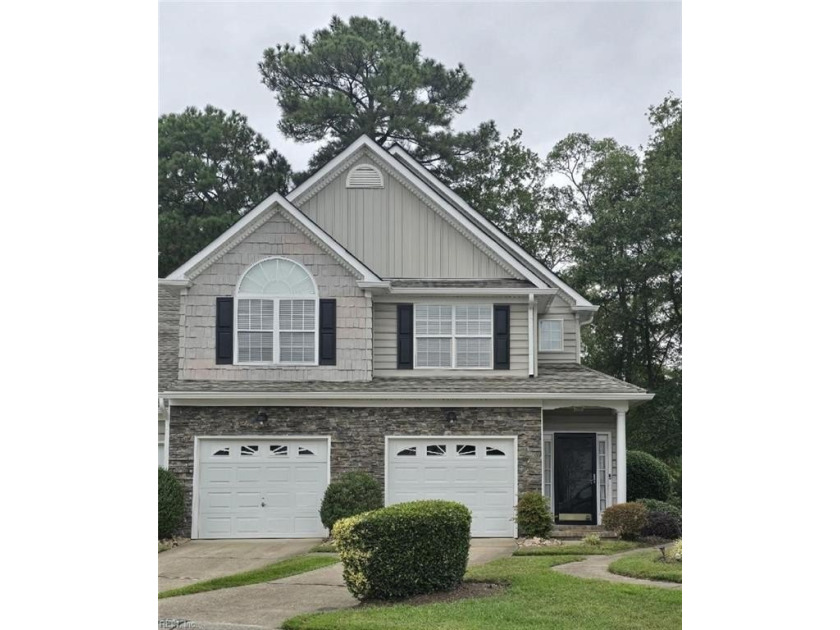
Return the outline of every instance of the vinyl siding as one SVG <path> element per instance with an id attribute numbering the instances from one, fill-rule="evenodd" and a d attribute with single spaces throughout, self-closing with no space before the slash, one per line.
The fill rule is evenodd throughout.
<path id="1" fill-rule="evenodd" d="M 579 334 L 577 319 L 567 303 L 558 298 L 554 298 L 546 313 L 539 314 L 539 319 L 563 319 L 563 352 L 537 352 L 538 364 L 549 364 L 579 362 L 578 338 Z M 535 342 L 538 350 L 539 323 L 537 325 L 536 334 L 538 338 Z"/>
<path id="2" fill-rule="evenodd" d="M 373 307 L 373 377 L 448 376 L 463 376 L 490 377 L 502 374 L 513 376 L 528 376 L 528 346 L 527 303 L 511 303 L 511 329 L 510 333 L 511 355 L 511 363 L 510 370 L 501 371 L 489 369 L 469 370 L 460 369 L 438 370 L 397 370 L 397 350 L 396 303 L 375 301 Z M 453 299 L 438 303 L 457 303 Z M 474 303 L 476 298 L 463 301 Z M 496 300 L 491 303 L 509 303 Z M 435 300 L 424 300 L 425 303 L 431 303 Z"/>
<path id="3" fill-rule="evenodd" d="M 341 174 L 312 197 L 298 205 L 299 209 L 350 251 L 381 277 L 394 278 L 496 278 L 515 277 L 472 243 L 439 214 L 378 164 L 383 173 L 384 189 L 347 189 L 345 185 L 346 172 Z M 367 163 L 367 158 L 361 158 L 356 164 Z"/>

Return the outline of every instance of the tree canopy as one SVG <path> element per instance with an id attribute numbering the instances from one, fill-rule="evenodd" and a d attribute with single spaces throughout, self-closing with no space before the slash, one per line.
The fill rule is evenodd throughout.
<path id="1" fill-rule="evenodd" d="M 181 113 L 164 115 L 159 118 L 158 139 L 159 164 L 158 183 L 159 222 L 158 251 L 159 277 L 164 277 L 212 241 L 251 208 L 273 192 L 287 193 L 291 171 L 289 163 L 278 153 L 270 148 L 268 141 L 249 126 L 246 117 L 234 111 L 228 113 L 209 105 L 203 111 L 191 106 Z"/>
<path id="2" fill-rule="evenodd" d="M 364 133 L 386 148 L 397 141 L 425 166 L 447 181 L 454 179 L 460 160 L 498 137 L 494 124 L 488 121 L 472 131 L 455 132 L 451 125 L 454 117 L 466 109 L 465 103 L 474 83 L 461 63 L 452 70 L 435 60 L 422 57 L 420 45 L 405 38 L 405 34 L 383 19 L 352 17 L 346 22 L 336 16 L 325 29 L 316 30 L 311 37 L 301 36 L 299 48 L 287 43 L 265 50 L 259 68 L 263 83 L 274 93 L 282 114 L 278 127 L 283 134 L 299 142 L 327 141 L 311 158 L 309 173 L 320 167 Z"/>

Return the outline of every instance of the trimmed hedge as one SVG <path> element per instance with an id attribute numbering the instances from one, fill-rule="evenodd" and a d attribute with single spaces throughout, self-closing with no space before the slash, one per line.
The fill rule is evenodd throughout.
<path id="1" fill-rule="evenodd" d="M 641 503 L 623 503 L 606 508 L 603 513 L 602 520 L 603 526 L 608 529 L 617 533 L 619 537 L 625 540 L 635 540 L 640 534 L 643 527 L 647 524 L 648 512 L 647 508 Z"/>
<path id="2" fill-rule="evenodd" d="M 518 532 L 520 536 L 531 537 L 547 538 L 553 526 L 553 519 L 549 507 L 548 499 L 539 492 L 532 491 L 522 494 L 516 507 L 516 515 L 515 519 L 518 525 Z"/>
<path id="3" fill-rule="evenodd" d="M 657 511 L 655 512 L 649 512 L 645 526 L 641 529 L 641 535 L 647 537 L 654 537 L 672 540 L 677 539 L 681 537 L 681 523 L 680 518 L 671 513 Z"/>
<path id="4" fill-rule="evenodd" d="M 344 567 L 343 576 L 349 591 L 359 599 L 397 599 L 419 594 L 452 589 L 461 582 L 466 571 L 470 540 L 471 513 L 464 505 L 450 501 L 424 500 L 393 505 L 340 520 L 333 526 L 333 536 Z"/>
<path id="5" fill-rule="evenodd" d="M 158 467 L 158 540 L 174 537 L 182 525 L 185 512 L 185 507 L 183 489 L 176 477 L 168 470 Z"/>
<path id="6" fill-rule="evenodd" d="M 667 502 L 671 492 L 671 478 L 670 471 L 666 464 L 649 454 L 641 451 L 628 451 L 626 463 L 627 477 L 627 500 L 631 502 L 641 499 L 654 499 Z"/>
<path id="7" fill-rule="evenodd" d="M 647 507 L 649 513 L 661 512 L 671 515 L 681 523 L 681 510 L 676 506 L 671 503 L 660 501 L 653 499 L 640 499 L 635 502 L 641 503 Z"/>
<path id="8" fill-rule="evenodd" d="M 322 523 L 328 530 L 332 530 L 336 521 L 365 512 L 383 507 L 383 490 L 377 481 L 369 474 L 362 472 L 348 472 L 327 487 L 320 508 L 320 516 Z"/>

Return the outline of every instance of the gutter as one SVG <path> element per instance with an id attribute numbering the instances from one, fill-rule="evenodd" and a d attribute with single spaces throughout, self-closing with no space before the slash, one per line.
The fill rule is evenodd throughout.
<path id="1" fill-rule="evenodd" d="M 653 399 L 654 394 L 645 392 L 631 393 L 602 393 L 598 394 L 582 392 L 569 393 L 533 392 L 372 392 L 205 392 L 166 391 L 159 395 L 166 400 L 272 400 L 285 401 L 292 400 L 309 401 L 330 400 L 469 400 L 483 399 L 496 400 L 578 400 L 611 401 L 623 400 L 632 401 L 644 401 Z"/>

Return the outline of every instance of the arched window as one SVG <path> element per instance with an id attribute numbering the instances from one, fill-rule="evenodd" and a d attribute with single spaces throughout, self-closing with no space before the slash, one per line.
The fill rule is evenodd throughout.
<path id="1" fill-rule="evenodd" d="M 238 363 L 292 364 L 317 365 L 317 330 L 318 296 L 315 282 L 305 267 L 294 261 L 279 256 L 261 261 L 250 267 L 240 279 L 236 293 L 236 344 L 235 355 Z"/>

